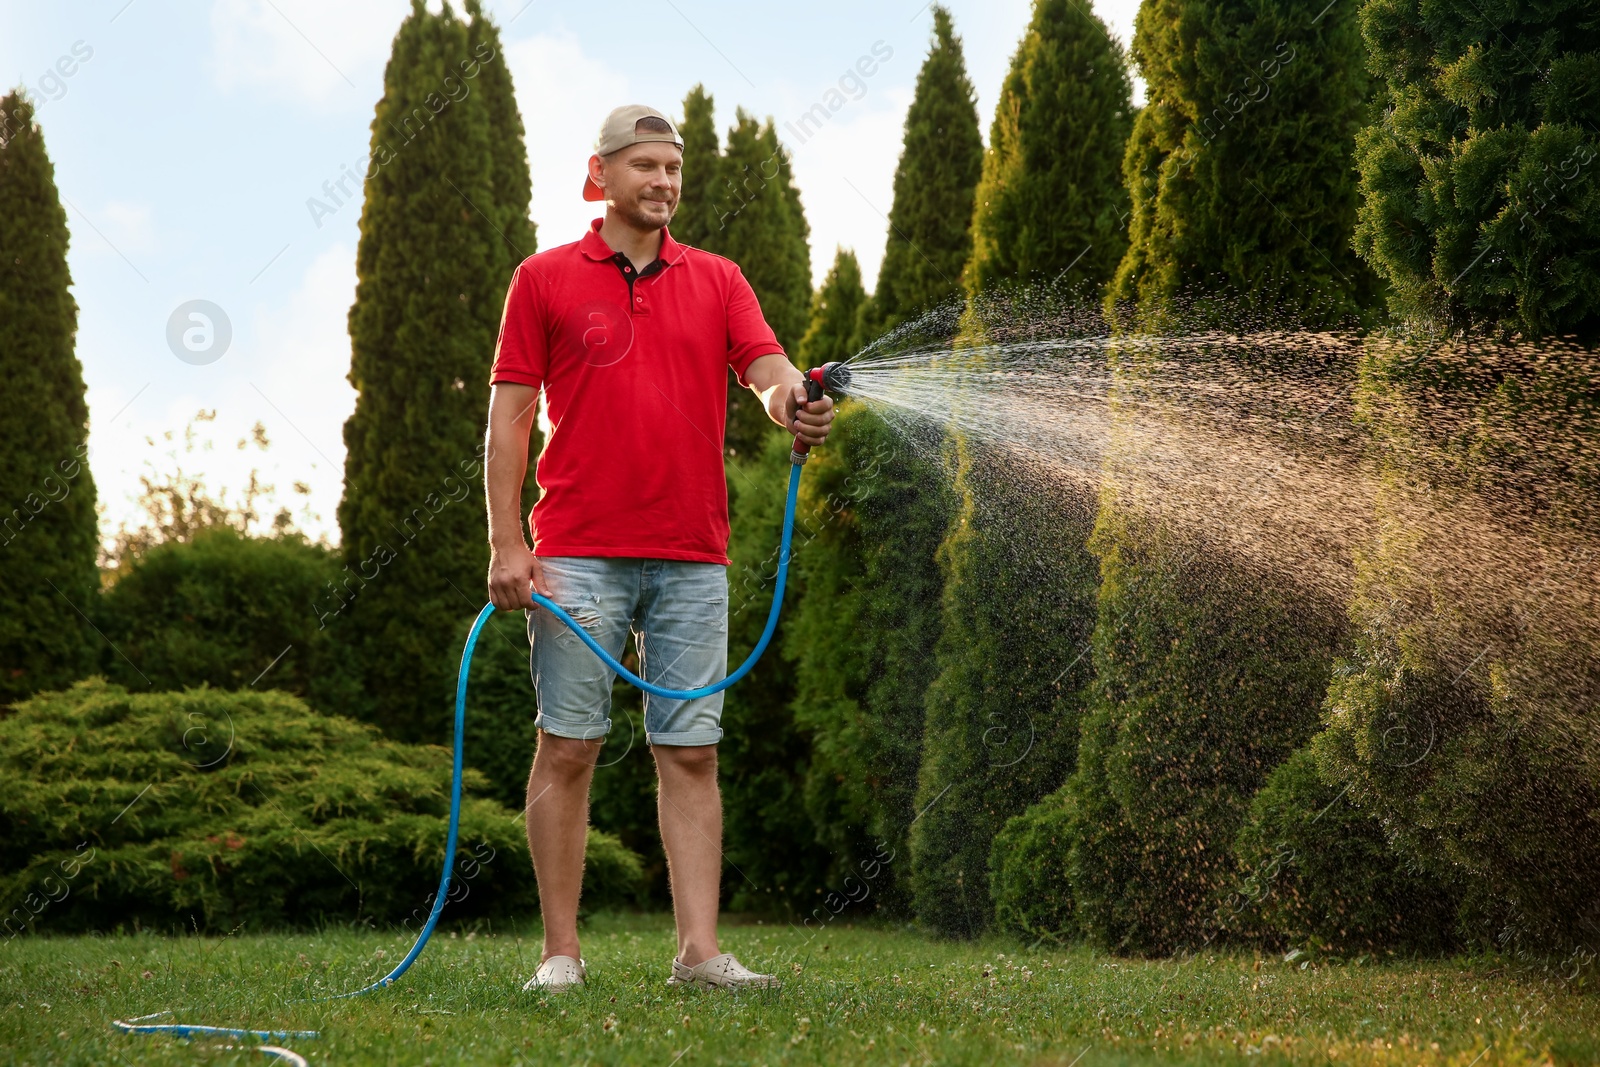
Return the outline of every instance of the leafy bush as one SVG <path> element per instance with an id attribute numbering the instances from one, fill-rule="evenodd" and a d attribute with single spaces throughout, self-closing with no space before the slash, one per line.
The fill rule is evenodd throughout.
<path id="1" fill-rule="evenodd" d="M 1237 895 L 1239 918 L 1260 923 L 1260 932 L 1340 954 L 1379 950 L 1438 951 L 1451 945 L 1456 900 L 1440 879 L 1417 869 L 1392 850 L 1377 817 L 1352 803 L 1345 792 L 1321 780 L 1311 748 L 1301 748 L 1275 771 L 1253 800 L 1249 817 L 1234 847 L 1245 878 Z"/>
<path id="2" fill-rule="evenodd" d="M 414 924 L 426 915 L 442 864 L 450 786 L 450 753 L 442 747 L 401 745 L 352 720 L 317 714 L 293 696 L 275 692 L 230 693 L 204 688 L 139 695 L 97 679 L 30 699 L 0 724 L 0 877 L 0 903 L 13 930 L 40 920 L 57 929 L 108 929 L 125 925 L 227 930 L 246 922 L 254 929 L 341 920 Z M 484 777 L 468 772 L 452 916 L 530 913 L 536 893 L 520 818 L 513 811 L 480 796 Z M 599 906 L 633 901 L 641 878 L 638 858 L 607 835 L 590 832 L 585 904 Z"/>
<path id="3" fill-rule="evenodd" d="M 1073 938 L 1078 932 L 1067 866 L 1070 845 L 1077 832 L 1076 804 L 1065 785 L 1007 821 L 995 840 L 990 856 L 990 886 L 995 905 L 996 925 L 1002 930 L 1027 939 L 1063 943 Z"/>
<path id="4" fill-rule="evenodd" d="M 338 668 L 315 606 L 341 570 L 332 551 L 297 537 L 250 537 L 223 525 L 197 530 L 190 540 L 159 543 L 124 561 L 124 570 L 101 597 L 101 626 L 115 648 L 104 648 L 102 670 L 111 681 L 137 689 L 174 690 L 203 685 L 224 689 L 252 687 L 283 689 L 327 707 L 335 706 Z"/>

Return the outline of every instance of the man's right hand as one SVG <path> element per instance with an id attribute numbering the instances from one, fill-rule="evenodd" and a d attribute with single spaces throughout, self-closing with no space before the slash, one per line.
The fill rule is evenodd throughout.
<path id="1" fill-rule="evenodd" d="M 545 596 L 549 595 L 539 559 L 524 544 L 501 549 L 492 549 L 487 583 L 490 599 L 497 610 L 507 611 L 534 607 L 529 588 Z"/>

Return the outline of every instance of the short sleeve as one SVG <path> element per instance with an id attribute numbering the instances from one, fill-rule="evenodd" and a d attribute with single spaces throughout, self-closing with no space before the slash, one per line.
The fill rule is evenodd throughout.
<path id="1" fill-rule="evenodd" d="M 764 317 L 755 294 L 742 273 L 735 266 L 730 277 L 727 312 L 728 347 L 728 363 L 743 385 L 749 385 L 745 378 L 745 371 L 755 359 L 768 354 L 786 354 Z"/>
<path id="2" fill-rule="evenodd" d="M 515 271 L 508 289 L 492 366 L 491 384 L 507 382 L 540 388 L 548 372 L 548 332 L 546 328 L 545 304 L 533 270 L 524 262 Z"/>

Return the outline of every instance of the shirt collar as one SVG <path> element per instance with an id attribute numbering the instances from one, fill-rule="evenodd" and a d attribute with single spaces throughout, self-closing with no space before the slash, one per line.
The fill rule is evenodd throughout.
<path id="1" fill-rule="evenodd" d="M 599 232 L 604 218 L 597 218 L 592 221 L 588 231 L 579 242 L 580 249 L 590 260 L 601 261 L 611 260 L 616 253 L 607 244 Z M 684 247 L 674 240 L 667 228 L 663 228 L 661 246 L 658 257 L 667 266 L 674 264 L 682 257 Z"/>

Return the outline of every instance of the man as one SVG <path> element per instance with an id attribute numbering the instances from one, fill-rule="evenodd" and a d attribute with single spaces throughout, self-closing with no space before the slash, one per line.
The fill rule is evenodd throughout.
<path id="1" fill-rule="evenodd" d="M 727 500 L 723 463 L 727 368 L 760 396 L 772 421 L 813 446 L 826 440 L 834 412 L 829 398 L 807 405 L 802 375 L 785 356 L 737 265 L 720 257 L 676 243 L 667 231 L 681 191 L 682 142 L 672 121 L 654 109 L 630 105 L 608 115 L 588 167 L 584 199 L 606 201 L 605 214 L 580 241 L 539 253 L 520 264 L 510 283 L 492 374 L 486 473 L 491 549 L 488 590 L 498 609 L 527 608 L 539 738 L 527 791 L 526 823 L 544 923 L 542 964 L 524 988 L 559 992 L 584 982 L 577 927 L 590 783 L 600 745 L 608 731 L 612 672 L 547 610 L 533 608 L 529 585 L 567 610 L 611 654 L 620 655 L 630 628 L 636 634 L 644 679 L 672 689 L 696 688 L 727 675 Z M 718 949 L 717 935 L 722 819 L 716 776 L 722 695 L 685 702 L 645 696 L 645 727 L 659 777 L 658 807 L 679 945 L 668 982 L 722 988 L 776 986 Z M 542 387 L 551 431 L 536 468 L 541 495 L 528 521 L 534 547 L 525 542 L 519 504 L 537 395 Z"/>

